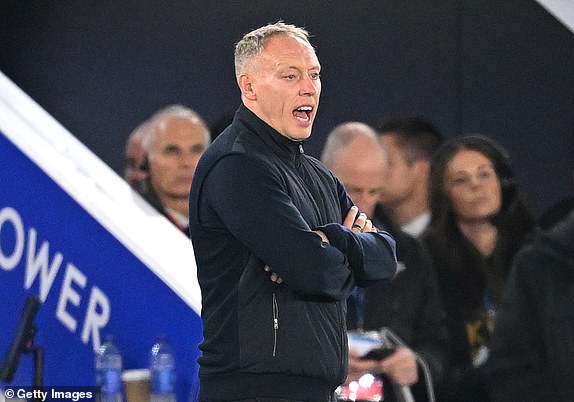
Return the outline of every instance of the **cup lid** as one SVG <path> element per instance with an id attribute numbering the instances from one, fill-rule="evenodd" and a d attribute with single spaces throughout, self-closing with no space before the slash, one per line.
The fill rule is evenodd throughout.
<path id="1" fill-rule="evenodd" d="M 122 373 L 122 380 L 127 381 L 136 381 L 150 379 L 150 370 L 148 369 L 131 369 L 129 370 L 124 370 Z"/>

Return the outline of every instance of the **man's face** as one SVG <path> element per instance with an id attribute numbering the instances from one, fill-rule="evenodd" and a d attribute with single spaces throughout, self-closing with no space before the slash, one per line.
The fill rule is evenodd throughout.
<path id="1" fill-rule="evenodd" d="M 281 134 L 291 139 L 299 141 L 308 138 L 311 134 L 312 127 L 318 106 L 321 89 L 320 72 L 320 65 L 313 48 L 304 42 L 290 37 L 279 35 L 269 38 L 261 54 L 257 56 L 252 66 L 252 72 L 248 74 L 251 80 L 252 98 L 246 104 L 255 114 Z"/>
<path id="2" fill-rule="evenodd" d="M 348 194 L 361 211 L 367 214 L 372 219 L 376 205 L 379 201 L 381 193 L 382 174 L 386 168 L 387 164 L 386 158 L 384 152 L 376 140 L 374 142 L 366 142 L 358 138 L 346 146 L 336 158 L 331 169 L 334 174 L 342 181 Z"/>
<path id="3" fill-rule="evenodd" d="M 188 199 L 192 180 L 199 159 L 207 147 L 206 139 L 202 126 L 196 122 L 188 119 L 174 118 L 167 118 L 158 125 L 155 141 L 152 145 L 149 153 L 150 175 L 151 185 L 162 201 L 166 198 L 177 199 Z"/>
<path id="4" fill-rule="evenodd" d="M 387 151 L 388 159 L 388 165 L 384 178 L 380 201 L 384 204 L 391 207 L 399 205 L 409 198 L 414 190 L 413 186 L 417 185 L 417 170 L 415 165 L 406 160 L 404 153 L 400 145 L 396 134 L 389 133 L 385 133 L 380 139 L 384 147 Z"/>

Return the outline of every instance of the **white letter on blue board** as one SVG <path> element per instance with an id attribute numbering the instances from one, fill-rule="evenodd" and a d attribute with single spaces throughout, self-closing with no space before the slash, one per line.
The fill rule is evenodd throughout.
<path id="1" fill-rule="evenodd" d="M 86 284 L 86 276 L 73 265 L 70 262 L 67 266 L 58 302 L 56 314 L 57 318 L 72 332 L 76 331 L 77 322 L 69 313 L 66 308 L 68 301 L 75 306 L 79 306 L 81 299 L 80 294 L 72 288 L 72 282 L 77 283 L 82 288 L 84 288 Z"/>
<path id="2" fill-rule="evenodd" d="M 48 270 L 49 250 L 49 244 L 47 241 L 43 242 L 39 250 L 35 255 L 37 234 L 35 229 L 31 228 L 28 235 L 28 250 L 25 283 L 25 289 L 29 289 L 40 272 L 40 299 L 43 303 L 48 295 L 60 266 L 63 259 L 62 255 L 59 252 L 55 254 L 49 269 Z"/>
<path id="3" fill-rule="evenodd" d="M 89 303 L 84 323 L 82 334 L 82 340 L 84 344 L 88 343 L 90 335 L 91 333 L 93 348 L 96 349 L 100 346 L 100 334 L 99 329 L 103 327 L 108 323 L 110 315 L 110 305 L 109 300 L 105 294 L 96 286 L 94 286 L 91 291 Z M 101 311 L 98 314 L 98 305 Z"/>
<path id="4" fill-rule="evenodd" d="M 10 207 L 7 207 L 0 210 L 0 232 L 1 232 L 3 224 L 8 221 L 12 222 L 16 236 L 14 249 L 11 255 L 5 255 L 2 246 L 0 241 L 0 267 L 4 270 L 8 271 L 16 267 L 20 261 L 23 253 L 24 245 L 24 230 L 21 218 L 16 210 Z"/>

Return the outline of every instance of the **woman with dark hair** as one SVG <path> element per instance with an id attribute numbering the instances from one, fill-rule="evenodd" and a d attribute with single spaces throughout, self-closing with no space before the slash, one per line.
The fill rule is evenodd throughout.
<path id="1" fill-rule="evenodd" d="M 439 389 L 441 401 L 488 401 L 481 377 L 480 368 L 488 356 L 488 340 L 493 328 L 493 318 L 502 295 L 505 281 L 515 254 L 534 230 L 535 222 L 534 217 L 518 194 L 508 155 L 500 145 L 486 137 L 474 135 L 453 138 L 442 146 L 435 156 L 431 169 L 429 200 L 431 212 L 431 221 L 422 239 L 431 254 L 438 272 L 441 294 L 446 311 L 451 344 L 450 353 L 450 366 L 443 389 Z"/>

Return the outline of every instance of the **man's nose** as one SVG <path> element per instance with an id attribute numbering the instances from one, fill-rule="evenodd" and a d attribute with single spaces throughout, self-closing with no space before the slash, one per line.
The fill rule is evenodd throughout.
<path id="1" fill-rule="evenodd" d="M 301 87 L 299 92 L 301 96 L 311 96 L 316 94 L 317 90 L 317 81 L 312 79 L 309 77 L 304 77 L 301 81 Z"/>
<path id="2" fill-rule="evenodd" d="M 179 163 L 187 166 L 196 164 L 196 160 L 198 159 L 197 154 L 192 152 L 183 152 L 179 157 Z"/>
<path id="3" fill-rule="evenodd" d="M 370 208 L 370 203 L 368 197 L 361 193 L 360 192 L 354 201 L 361 211 L 367 213 Z"/>

